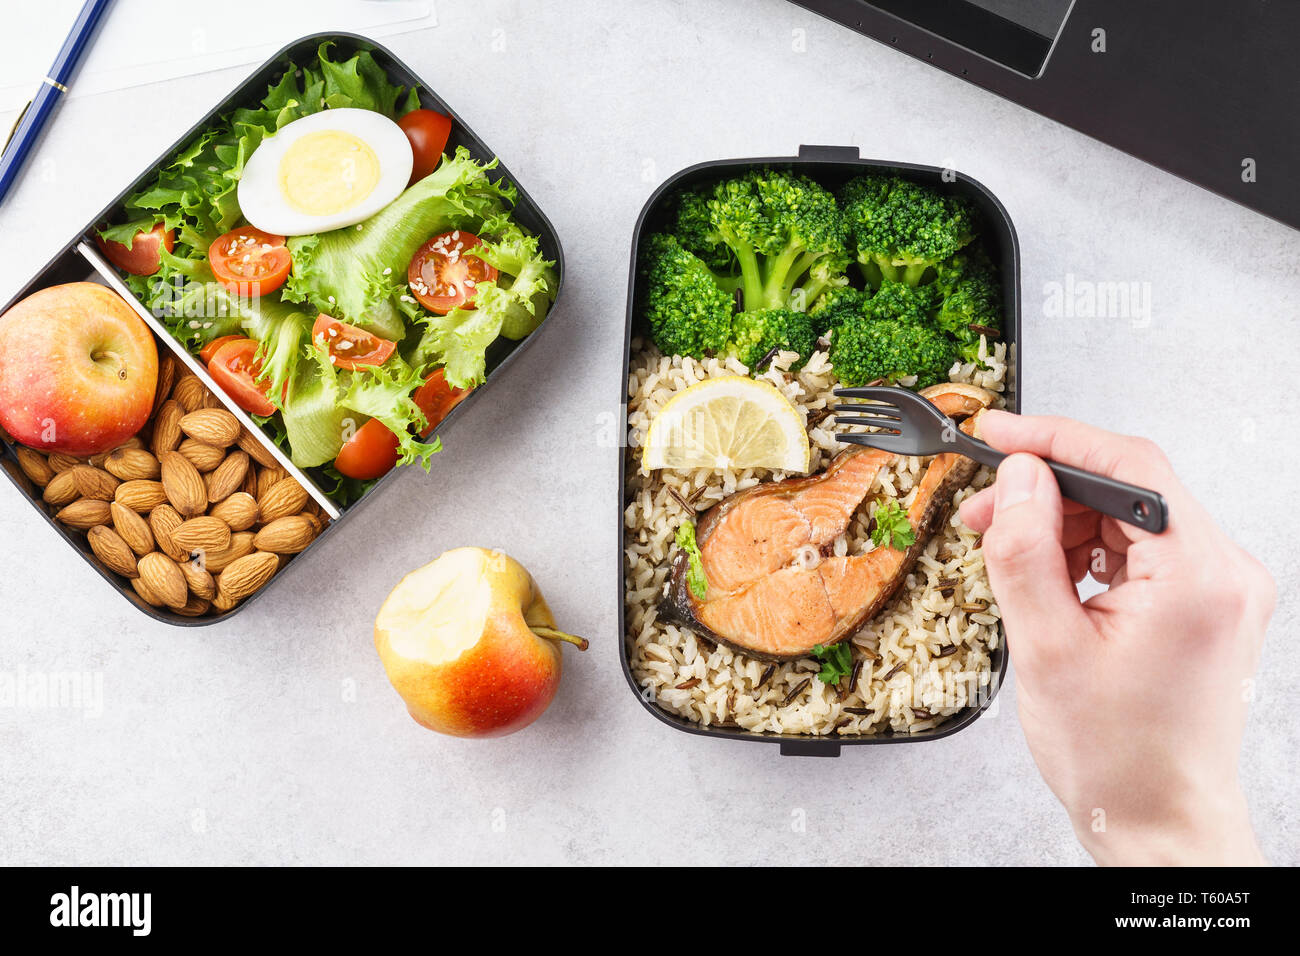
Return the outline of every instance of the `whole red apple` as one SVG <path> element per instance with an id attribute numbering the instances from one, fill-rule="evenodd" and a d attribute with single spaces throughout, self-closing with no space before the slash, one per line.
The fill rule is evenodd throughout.
<path id="1" fill-rule="evenodd" d="M 441 733 L 464 737 L 495 737 L 522 729 L 541 715 L 557 692 L 562 668 L 560 641 L 586 648 L 587 641 L 556 630 L 552 614 L 528 571 L 504 553 L 476 548 L 457 548 L 403 578 L 381 607 L 374 626 L 375 644 L 391 682 L 404 700 L 412 717 L 422 726 Z"/>
<path id="2" fill-rule="evenodd" d="M 17 440 L 34 448 L 80 456 L 96 454 L 119 446 L 142 428 L 151 412 L 157 380 L 158 357 L 154 339 L 147 325 L 117 293 L 95 283 L 77 282 L 45 288 L 25 298 L 0 317 L 0 425 Z"/>

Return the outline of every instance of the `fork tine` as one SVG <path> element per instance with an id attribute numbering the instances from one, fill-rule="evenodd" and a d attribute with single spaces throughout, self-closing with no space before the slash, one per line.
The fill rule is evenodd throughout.
<path id="1" fill-rule="evenodd" d="M 896 406 L 884 404 L 851 403 L 846 405 L 837 405 L 830 408 L 831 414 L 866 414 L 897 419 L 901 417 L 901 410 Z"/>
<path id="2" fill-rule="evenodd" d="M 901 454 L 910 454 L 909 447 L 900 436 L 887 433 L 843 433 L 836 436 L 841 443 L 849 443 L 892 453 Z"/>
<path id="3" fill-rule="evenodd" d="M 874 399 L 892 404 L 896 403 L 899 392 L 904 391 L 894 387 L 861 387 L 857 388 L 837 388 L 832 393 L 837 397 Z"/>
<path id="4" fill-rule="evenodd" d="M 836 425 L 858 425 L 875 426 L 885 430 L 889 430 L 898 433 L 902 426 L 901 420 L 896 419 L 849 416 L 836 416 L 834 420 Z"/>

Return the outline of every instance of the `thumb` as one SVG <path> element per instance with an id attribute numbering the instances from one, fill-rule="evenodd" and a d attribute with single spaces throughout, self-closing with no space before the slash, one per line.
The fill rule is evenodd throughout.
<path id="1" fill-rule="evenodd" d="M 1021 452 L 1010 456 L 1000 464 L 993 490 L 993 516 L 982 542 L 985 564 L 1011 642 L 1034 645 L 1050 641 L 1084 617 L 1062 544 L 1063 522 L 1062 500 L 1054 477 L 1042 460 Z"/>

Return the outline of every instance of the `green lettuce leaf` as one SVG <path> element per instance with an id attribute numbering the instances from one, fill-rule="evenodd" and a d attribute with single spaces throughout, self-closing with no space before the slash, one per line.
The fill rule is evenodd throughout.
<path id="1" fill-rule="evenodd" d="M 418 461 L 427 472 L 431 467 L 430 457 L 442 449 L 440 439 L 435 436 L 432 442 L 423 442 L 410 432 L 413 424 L 419 432 L 424 430 L 427 420 L 411 396 L 424 381 L 417 371 L 395 354 L 383 366 L 364 366 L 355 370 L 336 369 L 330 362 L 328 352 L 322 345 L 313 344 L 312 351 L 323 378 L 329 381 L 338 405 L 367 419 L 377 419 L 398 436 L 398 466 Z M 363 422 L 353 422 L 354 427 L 358 429 Z"/>
<path id="2" fill-rule="evenodd" d="M 293 463 L 301 467 L 311 467 L 332 462 L 342 448 L 349 412 L 338 403 L 339 394 L 335 377 L 322 370 L 316 356 L 304 356 L 304 361 L 297 362 L 284 406 L 281 411 Z"/>
<path id="3" fill-rule="evenodd" d="M 512 222 L 486 222 L 483 228 L 497 228 L 501 234 L 497 237 L 485 237 L 472 253 L 500 270 L 498 280 L 479 283 L 475 290 L 473 309 L 456 309 L 444 316 L 428 315 L 423 318 L 427 329 L 412 352 L 412 360 L 418 366 L 441 365 L 445 367 L 447 380 L 454 387 L 471 388 L 482 382 L 486 373 L 486 350 L 499 335 L 516 340 L 531 333 L 543 319 L 554 297 L 556 280 L 552 262 L 542 257 L 536 237 L 528 235 Z"/>

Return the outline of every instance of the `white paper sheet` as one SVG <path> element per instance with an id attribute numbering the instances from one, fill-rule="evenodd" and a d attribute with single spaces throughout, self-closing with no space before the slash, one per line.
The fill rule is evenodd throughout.
<path id="1" fill-rule="evenodd" d="M 70 89 L 70 96 L 82 96 L 262 61 L 284 45 L 303 35 L 328 30 L 355 32 L 375 38 L 438 25 L 433 0 L 224 0 L 208 8 L 212 16 L 183 18 L 184 27 L 177 24 L 176 7 L 196 5 L 196 0 L 116 0 L 106 15 Z M 82 0 L 41 0 L 37 3 L 6 3 L 0 17 L 3 33 L 12 41 L 0 63 L 0 112 L 16 111 L 27 102 L 50 67 L 82 4 Z"/>

